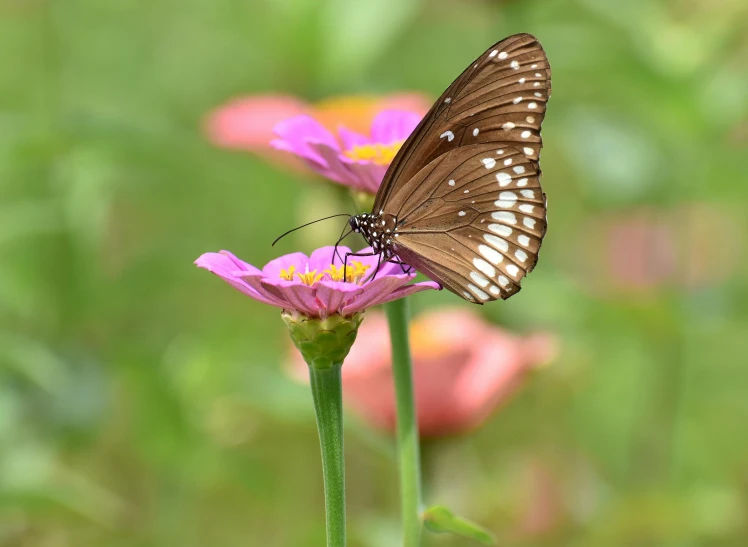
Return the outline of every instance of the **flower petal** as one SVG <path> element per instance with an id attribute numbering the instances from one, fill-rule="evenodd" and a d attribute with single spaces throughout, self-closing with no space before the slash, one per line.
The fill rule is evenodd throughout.
<path id="1" fill-rule="evenodd" d="M 271 261 L 263 267 L 262 272 L 263 276 L 269 279 L 281 279 L 280 276 L 281 270 L 287 270 L 293 265 L 298 273 L 304 273 L 309 259 L 305 254 L 298 252 L 285 255 Z"/>
<path id="2" fill-rule="evenodd" d="M 276 281 L 263 278 L 260 281 L 262 287 L 273 296 L 288 303 L 288 309 L 292 309 L 297 310 L 309 316 L 318 316 L 320 308 L 315 297 L 315 290 L 311 287 L 299 282 L 280 280 Z"/>
<path id="3" fill-rule="evenodd" d="M 327 316 L 338 312 L 348 303 L 355 299 L 355 297 L 363 293 L 365 289 L 363 287 L 349 283 L 326 281 L 320 281 L 315 285 L 317 302 L 319 306 L 327 311 Z"/>
<path id="4" fill-rule="evenodd" d="M 329 268 L 333 264 L 337 265 L 341 263 L 337 256 L 333 257 L 335 246 L 327 246 L 314 250 L 308 259 L 309 269 L 312 270 L 317 270 L 319 274 L 324 270 Z M 350 249 L 348 247 L 340 245 L 338 248 L 338 253 L 344 258 L 346 253 L 350 253 Z"/>
<path id="5" fill-rule="evenodd" d="M 400 110 L 384 110 L 375 117 L 372 123 L 371 138 L 373 143 L 390 144 L 407 139 L 412 132 L 421 120 L 422 116 L 413 112 Z"/>
<path id="6" fill-rule="evenodd" d="M 206 253 L 200 256 L 195 262 L 198 267 L 203 268 L 220 277 L 226 282 L 238 290 L 256 300 L 273 305 L 277 305 L 274 300 L 260 293 L 253 288 L 244 280 L 235 275 L 237 265 L 231 257 L 235 258 L 231 253 L 225 252 L 220 253 Z"/>
<path id="7" fill-rule="evenodd" d="M 343 314 L 348 315 L 360 311 L 369 307 L 391 301 L 423 290 L 432 289 L 440 290 L 441 286 L 437 283 L 430 281 L 402 287 L 412 279 L 412 275 L 390 275 L 392 276 L 380 277 L 364 285 L 365 291 L 352 302 L 343 308 Z"/>
<path id="8" fill-rule="evenodd" d="M 310 144 L 318 144 L 335 151 L 340 152 L 340 147 L 334 135 L 315 119 L 307 115 L 300 115 L 280 122 L 275 126 L 274 131 L 279 138 L 271 142 L 271 146 L 279 149 L 288 151 L 320 165 L 326 166 L 324 160 Z"/>
<path id="9" fill-rule="evenodd" d="M 371 140 L 366 136 L 341 126 L 338 129 L 338 134 L 342 143 L 343 150 L 350 150 L 355 147 L 370 144 Z"/>

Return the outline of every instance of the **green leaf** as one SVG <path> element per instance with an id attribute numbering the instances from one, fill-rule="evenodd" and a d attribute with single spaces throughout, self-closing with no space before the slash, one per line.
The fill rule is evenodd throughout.
<path id="1" fill-rule="evenodd" d="M 487 545 L 495 545 L 496 541 L 495 537 L 491 532 L 477 524 L 456 515 L 444 506 L 434 506 L 426 510 L 423 515 L 425 527 L 430 531 L 436 533 L 452 533 L 457 535 L 475 540 Z"/>

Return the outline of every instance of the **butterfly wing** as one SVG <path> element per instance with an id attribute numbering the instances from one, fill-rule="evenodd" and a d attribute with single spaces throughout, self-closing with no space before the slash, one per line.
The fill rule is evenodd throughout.
<path id="1" fill-rule="evenodd" d="M 378 214 L 390 200 L 390 195 L 398 184 L 411 178 L 434 159 L 459 147 L 482 143 L 493 143 L 497 145 L 514 146 L 529 158 L 537 161 L 542 144 L 540 131 L 548 99 L 551 93 L 551 73 L 548 60 L 542 47 L 536 38 L 529 34 L 517 34 L 500 41 L 487 50 L 448 87 L 400 149 L 386 173 L 375 200 L 373 211 Z"/>
<path id="2" fill-rule="evenodd" d="M 452 150 L 433 160 L 413 177 L 393 190 L 387 213 L 397 217 L 397 234 L 393 250 L 401 259 L 465 299 L 479 303 L 500 298 L 505 299 L 519 291 L 521 279 L 534 268 L 546 228 L 546 199 L 539 182 L 540 172 L 536 163 L 515 147 L 503 146 L 499 148 L 490 143 L 464 146 Z"/>

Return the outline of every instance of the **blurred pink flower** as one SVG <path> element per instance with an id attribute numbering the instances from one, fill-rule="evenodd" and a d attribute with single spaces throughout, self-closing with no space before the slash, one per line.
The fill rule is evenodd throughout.
<path id="1" fill-rule="evenodd" d="M 551 361 L 557 352 L 554 338 L 547 334 L 535 334 L 525 337 L 518 336 L 483 321 L 471 311 L 455 308 L 435 311 L 417 317 L 411 324 L 411 334 L 417 414 L 421 437 L 434 437 L 468 431 L 481 425 L 491 414 L 520 384 L 526 372 L 536 366 Z M 372 312 L 362 325 L 357 339 L 342 369 L 345 403 L 373 427 L 394 432 L 396 419 L 388 327 L 384 315 Z M 306 366 L 294 351 L 292 355 L 294 376 L 303 381 Z"/>
<path id="2" fill-rule="evenodd" d="M 409 284 L 416 275 L 402 273 L 400 266 L 389 262 L 380 267 L 376 279 L 372 279 L 378 256 L 361 256 L 349 261 L 344 275 L 342 263 L 337 256 L 333 257 L 333 247 L 324 247 L 316 250 L 308 257 L 302 253 L 288 254 L 271 261 L 261 270 L 240 260 L 228 251 L 217 253 L 204 253 L 194 264 L 215 274 L 238 290 L 258 301 L 290 311 L 297 311 L 308 317 L 325 318 L 335 313 L 347 317 L 372 306 L 391 301 L 424 290 L 441 288 L 437 283 L 430 281 Z M 350 250 L 340 245 L 337 249 L 343 257 Z"/>
<path id="3" fill-rule="evenodd" d="M 302 115 L 285 120 L 276 125 L 275 132 L 279 138 L 271 141 L 271 146 L 279 150 L 287 151 L 304 160 L 308 166 L 324 177 L 357 190 L 375 194 L 389 165 L 400 147 L 420 121 L 421 116 L 412 112 L 393 110 L 387 110 L 379 113 L 372 122 L 369 135 L 363 135 L 342 127 L 338 129 L 337 136 L 328 130 L 319 122 L 310 116 Z"/>
<path id="4" fill-rule="evenodd" d="M 258 95 L 235 98 L 206 115 L 204 130 L 209 140 L 219 147 L 249 151 L 276 162 L 303 168 L 303 163 L 294 160 L 288 154 L 280 153 L 269 145 L 276 136 L 272 129 L 281 121 L 301 115 L 311 116 L 331 132 L 342 126 L 361 134 L 369 130 L 376 115 L 383 110 L 400 110 L 412 112 L 421 117 L 427 112 L 430 102 L 426 96 L 416 93 L 401 93 L 385 96 L 351 96 L 333 97 L 315 104 L 310 104 L 292 96 L 276 94 Z"/>
<path id="5" fill-rule="evenodd" d="M 578 253 L 574 254 L 584 286 L 599 293 L 638 293 L 658 290 L 664 286 L 685 287 L 698 287 L 723 281 L 734 271 L 742 246 L 740 234 L 745 233 L 745 228 L 739 218 L 726 207 L 718 208 L 707 203 L 689 203 L 670 208 L 638 208 L 626 212 L 594 216 L 584 227 Z M 714 226 L 720 226 L 720 232 L 734 234 L 731 238 L 714 238 Z"/>

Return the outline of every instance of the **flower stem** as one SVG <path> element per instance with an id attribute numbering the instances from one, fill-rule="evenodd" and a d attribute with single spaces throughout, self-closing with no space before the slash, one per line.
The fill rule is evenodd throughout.
<path id="1" fill-rule="evenodd" d="M 408 307 L 406 299 L 399 299 L 385 305 L 389 324 L 392 349 L 393 373 L 396 393 L 398 450 L 400 471 L 401 504 L 404 547 L 417 547 L 420 543 L 422 525 L 420 517 L 421 505 L 421 485 L 419 447 L 419 438 L 414 399 L 412 368 L 408 337 Z"/>
<path id="2" fill-rule="evenodd" d="M 345 516 L 345 490 L 343 444 L 342 388 L 341 375 L 341 364 L 334 364 L 328 368 L 309 367 L 310 378 L 321 449 L 325 496 L 327 547 L 344 547 L 346 543 Z"/>

